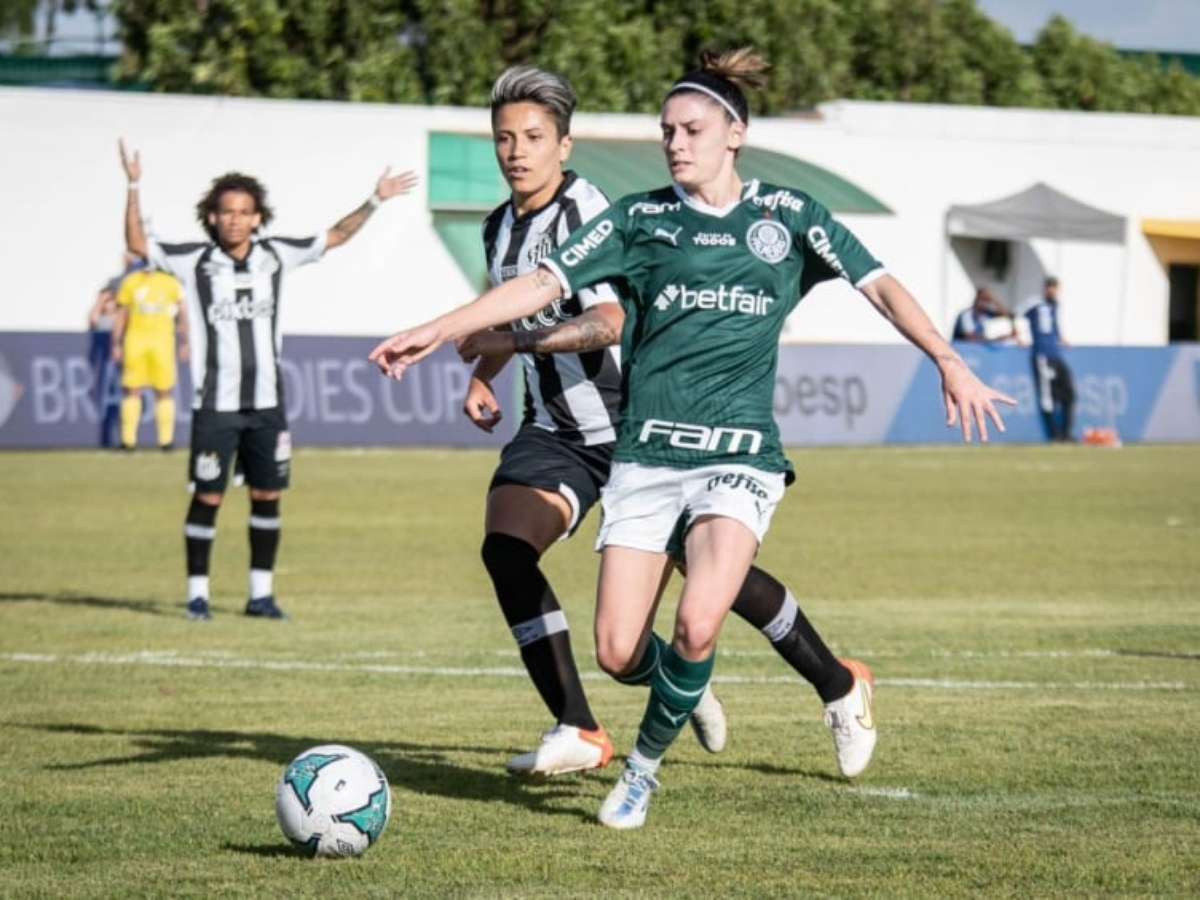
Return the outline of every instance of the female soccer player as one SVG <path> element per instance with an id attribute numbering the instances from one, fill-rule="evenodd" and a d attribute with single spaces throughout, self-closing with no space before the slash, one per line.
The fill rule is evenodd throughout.
<path id="1" fill-rule="evenodd" d="M 607 481 L 615 444 L 621 386 L 618 344 L 625 316 L 611 285 L 601 284 L 581 291 L 575 300 L 552 304 L 502 330 L 472 336 L 461 349 L 468 362 L 480 357 L 463 408 L 477 426 L 490 432 L 501 419 L 500 407 L 489 383 L 516 352 L 525 369 L 525 419 L 516 436 L 505 448 L 489 488 L 482 555 L 503 612 L 531 678 L 556 722 L 535 750 L 515 757 L 507 766 L 513 773 L 551 775 L 605 766 L 613 753 L 610 739 L 592 715 L 574 662 L 567 620 L 538 563 L 549 546 L 575 532 Z M 513 194 L 484 221 L 484 248 L 491 280 L 497 285 L 531 271 L 576 228 L 604 212 L 610 205 L 602 193 L 563 166 L 571 151 L 570 122 L 577 98 L 563 77 L 531 67 L 515 67 L 502 74 L 493 87 L 491 106 L 497 162 Z M 854 723 L 871 699 L 854 691 L 854 673 L 829 652 L 784 586 L 763 571 L 752 568 L 733 610 L 765 633 L 782 657 L 814 686 L 834 719 Z M 833 731 L 842 773 L 855 776 L 868 764 L 876 731 L 857 726 Z M 725 713 L 710 688 L 690 718 L 704 749 L 717 753 L 725 746 Z M 663 641 L 652 634 L 647 666 L 635 667 L 634 684 L 647 684 Z"/>
<path id="2" fill-rule="evenodd" d="M 671 643 L 657 655 L 649 702 L 625 770 L 600 810 L 599 820 L 614 828 L 635 828 L 643 825 L 662 758 L 710 681 L 719 629 L 743 583 L 791 472 L 772 415 L 772 398 L 779 335 L 789 312 L 815 283 L 837 277 L 848 279 L 905 337 L 925 352 L 940 370 L 948 426 L 961 422 L 963 440 L 988 439 L 987 418 L 1004 430 L 995 403 L 1015 401 L 981 383 L 939 334 L 914 299 L 823 206 L 801 191 L 740 179 L 735 166 L 750 116 L 742 86 L 760 83 L 764 62 L 748 49 L 704 57 L 700 68 L 685 75 L 669 90 L 661 115 L 663 146 L 673 185 L 625 198 L 580 230 L 530 274 L 494 289 L 469 305 L 380 343 L 370 357 L 394 378 L 446 341 L 536 310 L 601 280 L 622 280 L 635 314 L 626 325 L 628 385 L 610 480 L 605 489 L 596 626 L 597 657 L 604 670 L 623 677 L 641 665 L 673 538 L 682 537 L 688 567 Z"/>

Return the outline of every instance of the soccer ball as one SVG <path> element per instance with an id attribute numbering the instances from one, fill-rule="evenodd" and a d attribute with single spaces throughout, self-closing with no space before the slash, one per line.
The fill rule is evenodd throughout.
<path id="1" fill-rule="evenodd" d="M 360 855 L 379 839 L 389 819 L 391 808 L 389 786 L 385 775 L 370 758 L 358 751 L 344 745 L 320 745 L 304 751 L 289 764 L 278 783 L 276 795 L 276 813 L 282 831 L 289 840 L 306 849 L 313 855 L 325 857 L 348 857 Z"/>

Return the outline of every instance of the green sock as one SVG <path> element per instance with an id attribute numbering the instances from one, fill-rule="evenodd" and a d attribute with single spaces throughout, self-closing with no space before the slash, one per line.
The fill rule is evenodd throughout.
<path id="1" fill-rule="evenodd" d="M 616 676 L 616 680 L 627 685 L 649 685 L 658 669 L 664 652 L 668 649 L 667 643 L 655 633 L 651 632 L 650 638 L 642 657 L 633 671 L 625 675 Z"/>
<path id="2" fill-rule="evenodd" d="M 647 758 L 660 758 L 675 739 L 697 705 L 711 678 L 715 660 L 715 652 L 703 661 L 692 662 L 679 655 L 672 647 L 668 646 L 662 651 L 660 664 L 651 681 L 651 693 L 645 715 L 640 726 L 636 746 L 637 751 Z"/>

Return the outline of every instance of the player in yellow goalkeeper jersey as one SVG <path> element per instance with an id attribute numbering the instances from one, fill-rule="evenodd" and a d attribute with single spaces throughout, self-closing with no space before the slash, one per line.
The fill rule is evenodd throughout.
<path id="1" fill-rule="evenodd" d="M 176 331 L 179 335 L 178 357 L 186 362 L 188 352 L 186 311 L 183 302 L 183 287 L 171 274 L 142 267 L 130 274 L 122 281 L 117 297 L 118 315 L 114 329 L 113 358 L 123 363 L 123 396 L 120 413 L 122 447 L 130 451 L 136 446 L 138 425 L 142 415 L 142 392 L 149 387 L 156 392 L 155 416 L 159 446 L 166 451 L 172 448 L 175 425 L 175 404 L 173 392 L 176 382 Z"/>

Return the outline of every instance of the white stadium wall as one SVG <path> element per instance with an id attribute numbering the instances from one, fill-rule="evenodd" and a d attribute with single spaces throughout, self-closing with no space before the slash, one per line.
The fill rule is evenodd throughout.
<path id="1" fill-rule="evenodd" d="M 154 232 L 166 240 L 199 238 L 193 207 L 212 175 L 234 168 L 256 174 L 267 183 L 278 216 L 272 232 L 300 236 L 327 227 L 366 198 L 384 165 L 427 173 L 428 131 L 486 132 L 486 110 L 258 100 L 29 89 L 0 89 L 0 190 L 7 212 L 0 262 L 6 301 L 0 305 L 0 330 L 79 331 L 98 286 L 115 272 L 120 252 L 124 181 L 117 162 L 116 139 L 120 134 L 141 151 L 145 168 L 141 200 Z M 1061 276 L 1066 337 L 1079 344 L 1162 344 L 1166 340 L 1167 279 L 1140 228 L 1141 219 L 1200 219 L 1200 119 L 848 102 L 823 104 L 819 117 L 753 121 L 751 143 L 825 167 L 879 198 L 895 215 L 848 215 L 843 218 L 946 328 L 972 295 L 972 283 L 942 237 L 949 205 L 990 201 L 1043 181 L 1085 203 L 1128 217 L 1126 247 L 1034 241 L 1030 253 L 1042 269 Z M 388 203 L 352 243 L 287 282 L 282 319 L 286 334 L 380 335 L 455 305 L 470 297 L 470 285 L 433 230 L 423 185 L 413 196 Z M 821 285 L 796 313 L 786 335 L 792 341 L 887 343 L 899 338 L 848 286 Z M 576 138 L 658 139 L 654 116 L 579 115 Z"/>

